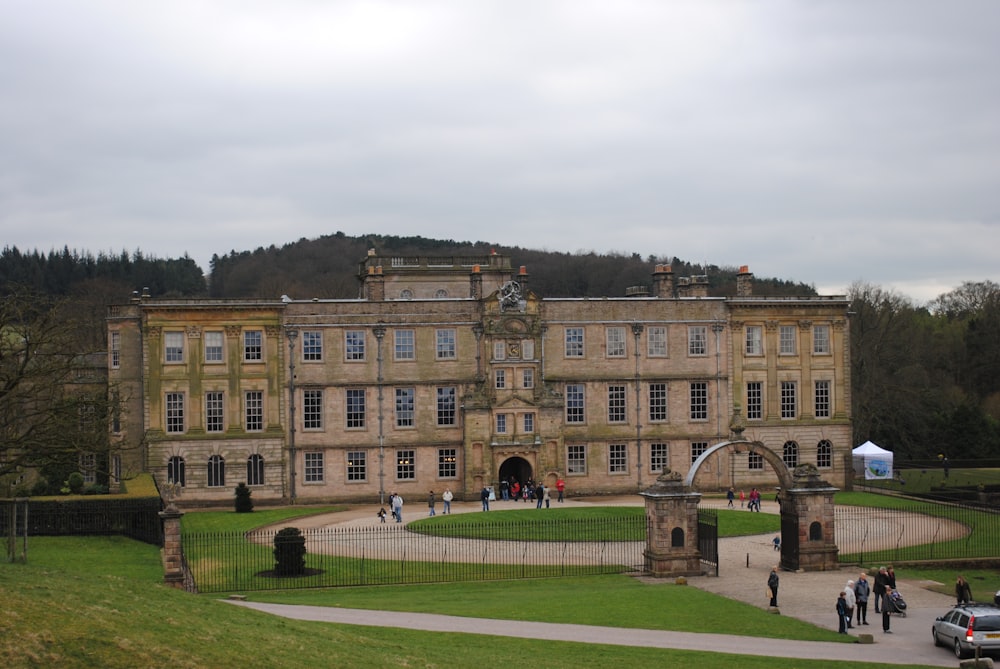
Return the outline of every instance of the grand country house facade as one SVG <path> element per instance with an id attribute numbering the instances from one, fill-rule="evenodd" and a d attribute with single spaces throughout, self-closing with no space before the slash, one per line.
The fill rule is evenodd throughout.
<path id="1" fill-rule="evenodd" d="M 763 444 L 791 465 L 813 463 L 828 482 L 844 486 L 851 443 L 847 301 L 841 296 L 773 298 L 752 295 L 752 274 L 742 268 L 735 297 L 708 297 L 705 277 L 675 277 L 669 266 L 654 267 L 651 290 L 634 290 L 627 297 L 546 299 L 531 292 L 526 268 L 513 269 L 507 256 L 453 257 L 381 257 L 372 252 L 360 263 L 358 299 L 182 300 L 136 295 L 129 303 L 109 307 L 109 380 L 122 409 L 111 442 L 121 448 L 124 474 L 151 471 L 159 482 L 180 482 L 187 504 L 229 504 L 237 483 L 248 483 L 257 503 L 374 501 L 394 490 L 412 502 L 449 487 L 460 498 L 476 498 L 482 488 L 512 477 L 553 483 L 561 476 L 572 494 L 634 493 L 650 485 L 665 468 L 684 473 L 702 452 L 727 438 L 736 411 L 747 423 L 743 436 Z M 701 490 L 773 486 L 777 479 L 762 457 L 745 449 L 724 449 L 703 464 L 694 483 Z"/>

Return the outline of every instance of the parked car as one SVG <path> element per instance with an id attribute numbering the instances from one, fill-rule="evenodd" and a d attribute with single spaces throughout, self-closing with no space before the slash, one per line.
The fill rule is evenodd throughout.
<path id="1" fill-rule="evenodd" d="M 962 659 L 969 656 L 978 648 L 984 653 L 1000 653 L 1000 607 L 994 604 L 981 604 L 971 603 L 955 606 L 944 615 L 937 618 L 932 627 L 932 634 L 935 645 L 944 645 L 952 648 L 957 658 Z"/>

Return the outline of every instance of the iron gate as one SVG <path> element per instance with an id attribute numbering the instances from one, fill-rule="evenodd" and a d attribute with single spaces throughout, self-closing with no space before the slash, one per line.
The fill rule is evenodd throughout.
<path id="1" fill-rule="evenodd" d="M 713 509 L 698 509 L 698 546 L 700 553 L 700 560 L 714 570 L 716 578 L 719 573 L 718 528 L 718 511 Z"/>

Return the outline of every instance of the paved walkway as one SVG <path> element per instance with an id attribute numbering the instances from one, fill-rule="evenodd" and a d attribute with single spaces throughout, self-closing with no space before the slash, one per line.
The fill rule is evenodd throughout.
<path id="1" fill-rule="evenodd" d="M 781 657 L 866 661 L 897 665 L 919 664 L 950 667 L 958 665 L 950 650 L 935 647 L 931 641 L 930 627 L 935 617 L 946 611 L 953 598 L 927 590 L 924 585 L 897 573 L 897 585 L 909 605 L 906 618 L 892 617 L 892 634 L 882 634 L 880 617 L 869 604 L 869 626 L 850 630 L 851 634 L 871 633 L 875 644 L 852 644 L 782 640 L 714 634 L 703 634 L 459 617 L 429 614 L 270 604 L 230 600 L 234 604 L 291 618 L 337 623 L 558 640 L 589 643 L 700 650 Z M 720 539 L 720 577 L 689 577 L 689 585 L 766 609 L 765 586 L 772 565 L 778 561 L 771 542 L 773 535 Z M 836 572 L 782 573 L 778 597 L 780 612 L 834 630 L 837 624 L 834 602 L 848 579 L 856 580 L 858 570 L 844 568 Z M 308 527 L 377 524 L 370 507 L 360 510 L 309 518 L 307 523 L 295 523 L 299 528 Z M 642 498 L 634 497 L 567 501 L 567 505 L 643 505 Z M 453 513 L 481 512 L 479 502 L 452 504 Z M 408 505 L 405 521 L 425 516 L 426 506 Z M 705 499 L 702 507 L 724 507 L 725 500 Z M 520 508 L 519 503 L 497 502 L 494 509 Z"/>

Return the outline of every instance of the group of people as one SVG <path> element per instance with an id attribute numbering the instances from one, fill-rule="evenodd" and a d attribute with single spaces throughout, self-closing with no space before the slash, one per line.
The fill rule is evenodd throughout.
<path id="1" fill-rule="evenodd" d="M 867 572 L 861 572 L 857 580 L 848 580 L 843 590 L 839 593 L 836 605 L 839 633 L 848 634 L 847 630 L 855 626 L 853 622 L 856 618 L 857 626 L 868 625 L 867 612 L 869 599 L 874 600 L 874 611 L 882 614 L 882 627 L 884 633 L 891 633 L 891 614 L 900 612 L 897 604 L 896 581 L 894 569 L 891 564 L 887 567 L 880 567 L 873 583 L 869 583 Z"/>
<path id="2" fill-rule="evenodd" d="M 523 485 L 513 476 L 508 479 L 502 480 L 500 484 L 501 492 L 501 499 L 527 502 L 534 498 L 537 502 L 537 508 L 541 508 L 543 500 L 547 509 L 551 500 L 549 488 L 540 483 L 536 484 L 531 478 Z M 557 502 L 563 502 L 566 484 L 564 478 L 560 477 L 556 480 Z"/>

